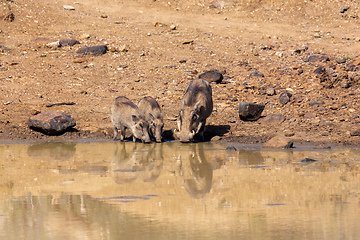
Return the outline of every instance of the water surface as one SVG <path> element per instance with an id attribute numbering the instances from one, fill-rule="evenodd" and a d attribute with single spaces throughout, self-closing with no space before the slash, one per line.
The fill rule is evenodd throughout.
<path id="1" fill-rule="evenodd" d="M 152 144 L 108 142 L 82 143 L 2 144 L 0 148 L 1 167 L 0 172 L 0 239 L 98 239 L 266 239 L 360 239 L 360 148 L 343 148 L 312 150 L 267 150 L 256 147 L 237 146 L 235 151 L 226 145 L 210 143 L 183 144 L 174 142 Z"/>

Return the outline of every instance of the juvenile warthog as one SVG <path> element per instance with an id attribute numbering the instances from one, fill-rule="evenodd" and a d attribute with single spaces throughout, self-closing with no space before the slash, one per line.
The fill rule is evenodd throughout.
<path id="1" fill-rule="evenodd" d="M 114 131 L 114 140 L 116 140 L 118 135 L 118 130 L 120 130 L 121 134 L 120 138 L 123 142 L 125 135 L 125 131 L 127 127 L 133 135 L 133 139 L 134 143 L 139 138 L 142 142 L 149 143 L 151 142 L 148 131 L 149 127 L 147 122 L 144 116 L 141 112 L 136 105 L 127 98 L 122 96 L 115 98 L 111 105 L 111 120 L 113 125 Z"/>
<path id="2" fill-rule="evenodd" d="M 192 141 L 195 135 L 198 134 L 201 141 L 203 141 L 203 136 L 204 128 L 206 123 L 206 119 L 211 115 L 213 107 L 212 95 L 212 91 L 210 85 L 206 80 L 200 79 L 194 79 L 188 86 L 181 102 L 181 109 L 179 113 L 178 122 L 179 133 L 175 129 L 175 136 L 180 139 L 181 142 L 188 142 Z"/>
<path id="3" fill-rule="evenodd" d="M 145 118 L 149 125 L 150 135 L 151 137 L 156 139 L 156 142 L 161 142 L 162 140 L 162 135 L 164 123 L 163 122 L 163 115 L 160 107 L 157 101 L 153 98 L 149 96 L 147 96 L 142 99 L 139 101 L 138 106 L 139 110 L 144 114 Z"/>

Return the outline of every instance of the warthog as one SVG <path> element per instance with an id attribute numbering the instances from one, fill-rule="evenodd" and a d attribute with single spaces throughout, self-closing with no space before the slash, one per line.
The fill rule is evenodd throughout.
<path id="1" fill-rule="evenodd" d="M 127 127 L 133 135 L 133 139 L 134 143 L 139 138 L 142 142 L 149 143 L 151 142 L 148 131 L 149 127 L 147 122 L 144 116 L 141 112 L 136 105 L 127 98 L 122 96 L 115 98 L 111 105 L 111 120 L 113 125 L 114 131 L 114 140 L 116 140 L 118 135 L 118 130 L 120 130 L 121 134 L 120 138 L 123 142 L 125 135 L 125 131 Z"/>
<path id="2" fill-rule="evenodd" d="M 188 86 L 181 102 L 180 110 L 178 120 L 178 127 L 179 132 L 175 131 L 175 136 L 180 139 L 181 142 L 189 142 L 193 140 L 195 135 L 198 134 L 201 141 L 204 141 L 203 137 L 204 129 L 206 123 L 206 119 L 211 115 L 213 109 L 212 92 L 211 88 L 209 84 L 206 80 L 200 79 L 193 79 Z"/>
<path id="3" fill-rule="evenodd" d="M 160 107 L 157 101 L 153 98 L 149 96 L 147 96 L 140 100 L 138 104 L 138 106 L 139 110 L 144 114 L 146 122 L 147 120 L 149 125 L 150 135 L 151 137 L 156 139 L 156 142 L 161 142 L 162 140 L 163 126 L 164 126 L 163 119 L 163 115 Z"/>

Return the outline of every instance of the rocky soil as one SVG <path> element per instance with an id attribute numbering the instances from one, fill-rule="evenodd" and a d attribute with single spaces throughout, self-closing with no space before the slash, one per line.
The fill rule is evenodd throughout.
<path id="1" fill-rule="evenodd" d="M 107 0 L 51 1 L 29 0 L 0 0 L 0 142 L 19 141 L 94 139 L 111 139 L 113 134 L 109 114 L 111 101 L 118 96 L 126 96 L 136 103 L 143 97 L 149 95 L 155 98 L 163 108 L 166 137 L 175 126 L 181 98 L 188 83 L 202 73 L 209 70 L 216 70 L 224 75 L 221 82 L 212 82 L 214 110 L 207 123 L 206 138 L 212 141 L 234 141 L 242 143 L 264 143 L 273 136 L 284 135 L 294 140 L 295 144 L 334 145 L 360 145 L 359 108 L 360 91 L 359 54 L 360 47 L 359 12 L 360 2 L 334 0 L 268 1 L 219 1 L 197 0 L 174 1 L 150 0 Z M 32 115 L 48 111 L 57 111 L 69 114 L 77 121 L 75 128 L 60 135 L 50 136 L 28 128 L 27 121 Z M 266 105 L 260 119 L 254 121 L 244 121 L 239 118 L 239 101 Z M 83 48 L 105 45 L 107 49 L 92 54 Z"/>

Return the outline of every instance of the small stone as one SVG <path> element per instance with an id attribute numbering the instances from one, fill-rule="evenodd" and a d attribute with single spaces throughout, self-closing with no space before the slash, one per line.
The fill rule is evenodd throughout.
<path id="1" fill-rule="evenodd" d="M 172 25 L 168 28 L 171 30 L 176 30 L 176 25 Z"/>
<path id="2" fill-rule="evenodd" d="M 29 127 L 37 131 L 39 131 L 49 135 L 55 135 L 63 133 L 66 129 L 70 128 L 75 126 L 76 124 L 74 120 L 71 115 L 63 113 L 57 112 L 43 112 L 45 113 L 40 113 L 32 116 L 28 119 L 27 123 Z"/>
<path id="3" fill-rule="evenodd" d="M 250 76 L 253 77 L 264 77 L 264 73 L 263 75 L 262 73 L 258 71 L 255 71 L 251 73 Z"/>
<path id="4" fill-rule="evenodd" d="M 356 129 L 358 130 L 354 130 L 350 131 L 350 136 L 360 136 L 360 129 Z"/>
<path id="5" fill-rule="evenodd" d="M 99 55 L 105 54 L 107 51 L 108 50 L 106 45 L 98 45 L 100 46 L 86 47 L 82 48 L 76 52 L 79 53 L 80 53 L 85 55 L 90 54 L 94 56 Z"/>
<path id="6" fill-rule="evenodd" d="M 239 116 L 241 120 L 246 121 L 255 121 L 259 119 L 265 107 L 265 105 L 252 103 L 243 102 L 239 102 Z"/>
<path id="7" fill-rule="evenodd" d="M 266 94 L 269 96 L 271 96 L 275 95 L 275 89 L 272 87 L 268 87 L 266 90 Z"/>
<path id="8" fill-rule="evenodd" d="M 86 61 L 84 58 L 76 58 L 76 60 L 75 58 L 73 62 L 76 63 L 82 63 Z"/>
<path id="9" fill-rule="evenodd" d="M 272 138 L 263 145 L 263 147 L 270 148 L 292 148 L 293 146 L 293 140 L 290 139 L 284 136 L 279 135 Z"/>
<path id="10" fill-rule="evenodd" d="M 80 42 L 74 39 L 63 39 L 59 41 L 59 43 L 61 47 L 64 46 L 73 46 L 77 44 L 80 44 Z"/>
<path id="11" fill-rule="evenodd" d="M 58 41 L 54 42 L 48 43 L 44 46 L 51 48 L 56 48 L 61 46 L 59 42 L 60 41 Z"/>
<path id="12" fill-rule="evenodd" d="M 182 58 L 180 58 L 179 61 L 181 63 L 186 63 L 188 61 L 186 59 Z"/>
<path id="13" fill-rule="evenodd" d="M 323 67 L 317 67 L 319 68 L 315 69 L 313 73 L 318 74 L 322 74 L 326 72 L 326 69 Z"/>
<path id="14" fill-rule="evenodd" d="M 209 70 L 211 71 L 206 71 L 198 76 L 200 77 L 198 78 L 201 78 L 209 82 L 210 83 L 212 82 L 221 83 L 222 79 L 223 81 L 223 76 L 219 71 L 215 70 Z"/>
<path id="15" fill-rule="evenodd" d="M 108 18 L 108 15 L 104 14 L 103 14 L 99 17 L 104 18 Z"/>
<path id="16" fill-rule="evenodd" d="M 119 47 L 120 52 L 128 52 L 129 50 L 127 46 L 128 45 L 123 45 Z"/>
<path id="17" fill-rule="evenodd" d="M 318 100 L 314 100 L 309 103 L 310 106 L 318 106 L 324 104 L 324 101 L 320 99 L 316 99 Z"/>
<path id="18" fill-rule="evenodd" d="M 88 34 L 84 34 L 80 36 L 79 39 L 81 40 L 85 39 L 89 39 L 90 37 L 90 35 Z"/>
<path id="19" fill-rule="evenodd" d="M 285 130 L 284 133 L 285 137 L 291 137 L 295 135 L 295 133 L 293 131 L 289 130 Z"/>
<path id="20" fill-rule="evenodd" d="M 62 7 L 66 10 L 75 10 L 75 7 L 69 5 L 65 5 Z"/>
<path id="21" fill-rule="evenodd" d="M 305 158 L 300 161 L 303 163 L 312 163 L 317 161 L 317 160 L 309 158 Z"/>
<path id="22" fill-rule="evenodd" d="M 272 114 L 263 118 L 261 122 L 265 124 L 278 124 L 282 123 L 285 119 L 285 117 L 281 114 Z"/>
<path id="23" fill-rule="evenodd" d="M 190 44 L 194 42 L 194 40 L 186 40 L 181 43 L 183 44 Z"/>
<path id="24" fill-rule="evenodd" d="M 344 6 L 346 7 L 342 7 L 339 11 L 340 13 L 344 13 L 351 8 L 349 7 L 351 6 Z"/>
<path id="25" fill-rule="evenodd" d="M 290 99 L 292 95 L 292 94 L 288 92 L 284 92 L 280 94 L 279 99 L 280 103 L 282 103 L 284 105 L 288 103 L 289 101 L 290 103 Z"/>

